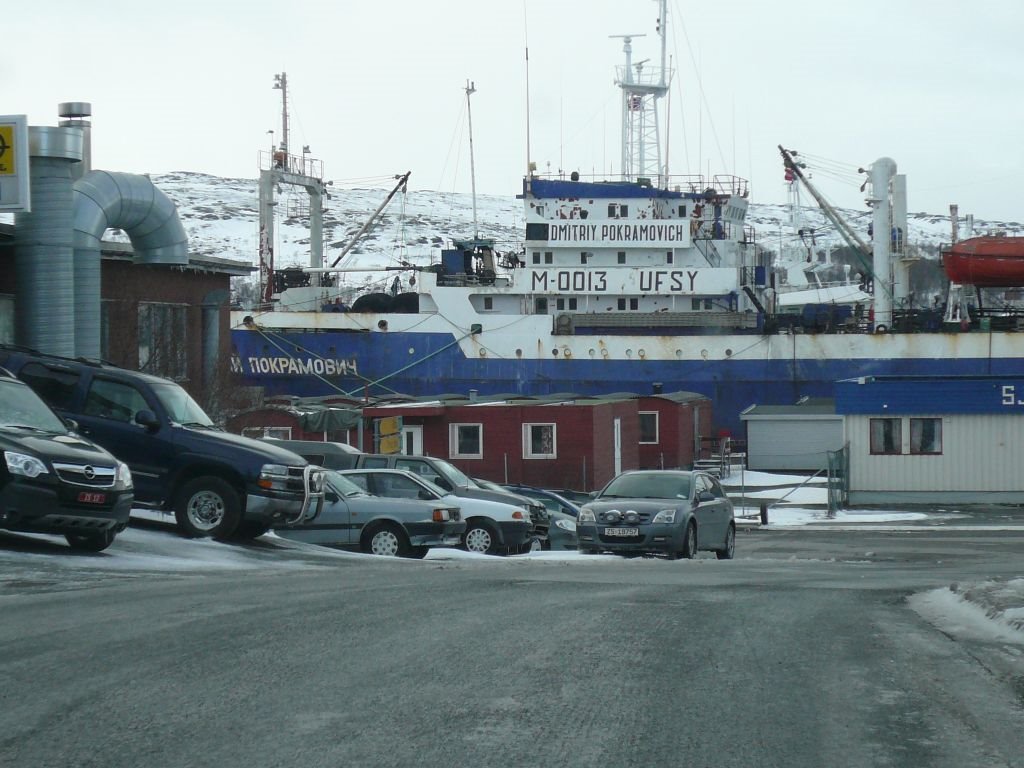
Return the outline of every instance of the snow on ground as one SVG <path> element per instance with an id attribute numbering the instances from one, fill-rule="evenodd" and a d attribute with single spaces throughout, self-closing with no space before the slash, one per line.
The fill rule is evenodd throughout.
<path id="1" fill-rule="evenodd" d="M 908 600 L 909 606 L 925 619 L 955 637 L 975 640 L 1000 642 L 1024 647 L 1024 579 L 1014 579 L 1006 582 L 993 581 L 967 585 L 955 584 L 948 588 L 942 588 L 912 595 Z"/>

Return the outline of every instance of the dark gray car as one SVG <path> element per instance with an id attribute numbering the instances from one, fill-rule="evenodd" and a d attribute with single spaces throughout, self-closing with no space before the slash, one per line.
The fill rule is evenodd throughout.
<path id="1" fill-rule="evenodd" d="M 735 525 L 732 504 L 715 478 L 703 472 L 663 470 L 635 470 L 620 474 L 608 483 L 593 499 L 582 506 L 577 521 L 578 548 L 584 553 L 607 551 L 636 554 L 659 553 L 671 559 L 694 557 L 698 550 L 714 550 L 720 559 L 732 559 L 735 547 Z"/>

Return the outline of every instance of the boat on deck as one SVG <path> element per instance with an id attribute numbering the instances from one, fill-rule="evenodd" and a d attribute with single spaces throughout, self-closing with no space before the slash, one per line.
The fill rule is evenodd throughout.
<path id="1" fill-rule="evenodd" d="M 966 239 L 953 244 L 942 255 L 943 268 L 951 282 L 982 287 L 1015 287 L 1024 286 L 1024 237 L 983 236 Z"/>

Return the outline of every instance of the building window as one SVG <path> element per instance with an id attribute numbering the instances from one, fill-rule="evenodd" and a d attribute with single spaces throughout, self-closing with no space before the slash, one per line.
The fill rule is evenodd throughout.
<path id="1" fill-rule="evenodd" d="M 265 437 L 282 440 L 290 440 L 292 437 L 292 427 L 262 427 L 256 426 L 254 427 L 244 427 L 242 431 L 243 436 L 257 439 Z"/>
<path id="2" fill-rule="evenodd" d="M 186 305 L 149 303 L 140 303 L 138 311 L 138 344 L 139 370 L 145 372 L 177 380 L 187 379 L 186 328 Z"/>
<path id="3" fill-rule="evenodd" d="M 935 455 L 942 454 L 942 420 L 938 418 L 910 418 L 910 454 Z"/>
<path id="4" fill-rule="evenodd" d="M 674 259 L 674 252 L 670 250 L 666 252 L 666 263 L 668 264 L 672 264 Z"/>
<path id="5" fill-rule="evenodd" d="M 623 312 L 626 308 L 626 300 L 623 298 L 619 298 L 617 301 L 617 309 Z"/>
<path id="6" fill-rule="evenodd" d="M 618 251 L 617 254 L 617 263 L 621 265 L 626 263 L 626 251 Z"/>
<path id="7" fill-rule="evenodd" d="M 0 343 L 14 344 L 14 336 L 15 300 L 13 296 L 4 295 L 0 297 Z"/>
<path id="8" fill-rule="evenodd" d="M 553 264 L 553 252 L 544 252 L 544 264 L 548 265 Z"/>
<path id="9" fill-rule="evenodd" d="M 568 306 L 569 310 L 578 310 L 578 302 L 577 298 L 573 297 L 568 300 Z"/>
<path id="10" fill-rule="evenodd" d="M 556 444 L 556 424 L 523 424 L 524 458 L 529 459 L 553 459 L 557 457 Z"/>
<path id="11" fill-rule="evenodd" d="M 534 307 L 535 314 L 539 315 L 548 313 L 548 302 L 547 298 L 543 297 L 535 298 L 535 309 Z"/>
<path id="12" fill-rule="evenodd" d="M 539 251 L 533 251 L 532 254 L 532 263 L 540 265 L 541 261 L 541 255 Z"/>
<path id="13" fill-rule="evenodd" d="M 482 458 L 482 424 L 449 424 L 449 438 L 450 442 L 449 451 L 450 458 Z"/>
<path id="14" fill-rule="evenodd" d="M 639 306 L 639 302 L 638 298 L 630 298 L 629 302 L 629 306 L 630 310 L 638 310 Z"/>
<path id="15" fill-rule="evenodd" d="M 871 418 L 870 423 L 870 454 L 875 455 L 898 455 L 902 453 L 902 420 L 898 418 Z"/>
<path id="16" fill-rule="evenodd" d="M 695 297 L 691 299 L 691 310 L 698 311 L 702 309 L 702 299 Z"/>
<path id="17" fill-rule="evenodd" d="M 639 412 L 639 425 L 640 437 L 639 442 L 642 444 L 657 444 L 659 441 L 659 412 Z"/>
<path id="18" fill-rule="evenodd" d="M 493 297 L 487 296 L 483 300 L 483 310 L 493 310 Z"/>
<path id="19" fill-rule="evenodd" d="M 112 359 L 110 344 L 110 318 L 112 302 L 108 300 L 102 300 L 100 310 L 100 355 L 101 359 L 108 360 Z"/>

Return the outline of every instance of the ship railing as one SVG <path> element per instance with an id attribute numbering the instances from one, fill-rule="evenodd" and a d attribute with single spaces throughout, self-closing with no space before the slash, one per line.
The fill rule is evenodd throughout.
<path id="1" fill-rule="evenodd" d="M 664 71 L 659 67 L 648 67 L 638 68 L 638 64 L 628 67 L 618 64 L 615 68 L 617 83 L 629 86 L 637 86 L 656 89 L 667 88 L 667 83 L 671 81 L 673 69 L 668 68 Z"/>
<path id="2" fill-rule="evenodd" d="M 312 158 L 305 154 L 301 156 L 294 155 L 281 150 L 259 152 L 259 164 L 260 170 L 275 170 L 316 179 L 323 179 L 323 161 Z"/>
<path id="3" fill-rule="evenodd" d="M 729 175 L 714 175 L 709 177 L 702 175 L 669 175 L 668 180 L 668 187 L 686 193 L 706 196 L 709 191 L 720 197 L 737 196 L 746 197 L 749 193 L 749 181 L 740 177 Z"/>

